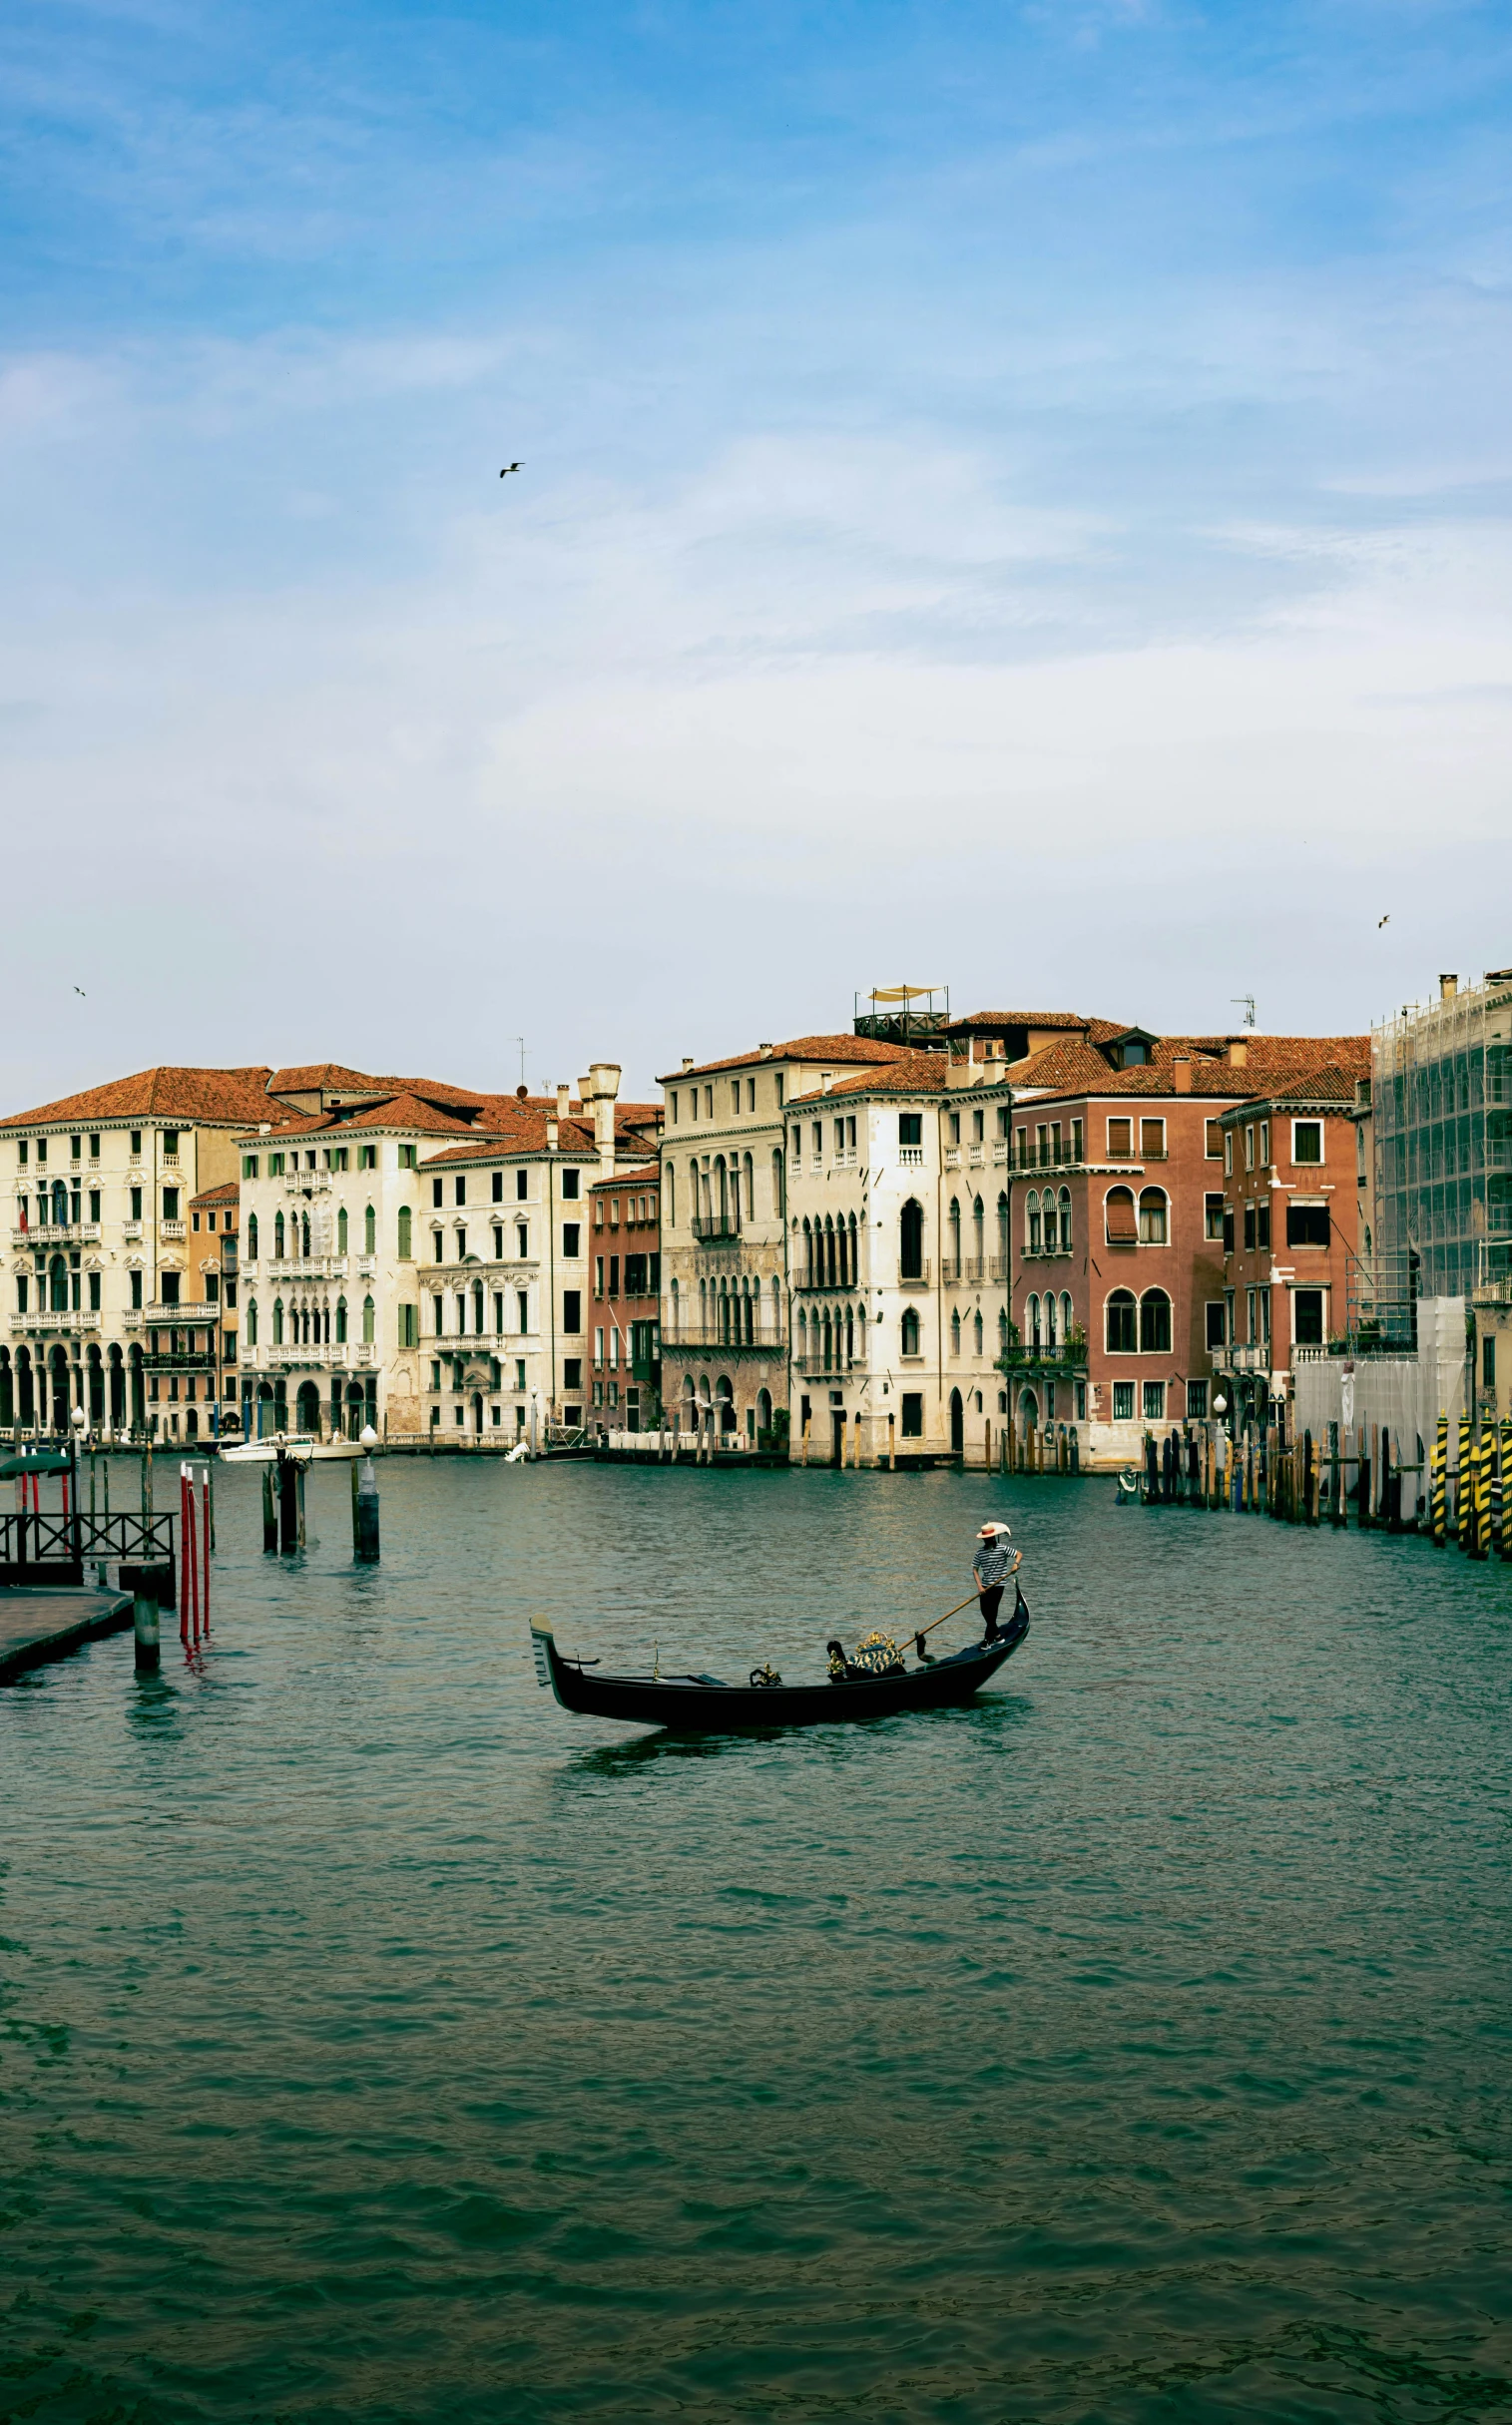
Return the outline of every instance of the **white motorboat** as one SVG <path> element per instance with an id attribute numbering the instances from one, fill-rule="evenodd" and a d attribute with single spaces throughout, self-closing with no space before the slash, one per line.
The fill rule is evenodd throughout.
<path id="1" fill-rule="evenodd" d="M 280 1446 L 287 1461 L 303 1465 L 313 1462 L 354 1460 L 366 1454 L 360 1442 L 342 1438 L 321 1440 L 311 1435 L 270 1435 L 221 1449 L 220 1456 L 223 1463 L 270 1464 L 274 1462 Z"/>

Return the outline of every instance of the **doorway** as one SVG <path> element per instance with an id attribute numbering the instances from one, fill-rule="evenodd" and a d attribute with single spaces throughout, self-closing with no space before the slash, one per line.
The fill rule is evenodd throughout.
<path id="1" fill-rule="evenodd" d="M 833 1463 L 837 1468 L 844 1465 L 845 1446 L 846 1416 L 843 1410 L 836 1410 L 832 1412 Z"/>
<path id="2" fill-rule="evenodd" d="M 964 1453 L 964 1410 L 962 1397 L 959 1389 L 952 1389 L 949 1403 L 951 1448 L 953 1453 Z"/>

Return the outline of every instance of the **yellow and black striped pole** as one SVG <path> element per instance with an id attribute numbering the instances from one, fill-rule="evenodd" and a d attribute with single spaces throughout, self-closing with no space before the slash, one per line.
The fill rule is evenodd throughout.
<path id="1" fill-rule="evenodd" d="M 1473 1542 L 1473 1482 L 1471 1464 L 1471 1428 L 1469 1412 L 1465 1411 L 1459 1417 L 1457 1443 L 1458 1457 L 1455 1481 L 1455 1514 L 1458 1545 L 1468 1554 Z"/>
<path id="2" fill-rule="evenodd" d="M 1441 1411 L 1437 1421 L 1436 1434 L 1431 1453 L 1430 1480 L 1430 1533 L 1434 1546 L 1443 1547 L 1446 1541 L 1446 1485 L 1448 1438 L 1448 1414 Z"/>
<path id="3" fill-rule="evenodd" d="M 1488 1559 L 1491 1546 L 1491 1487 L 1494 1432 L 1490 1426 L 1482 1422 L 1477 1425 L 1475 1460 L 1475 1526 L 1473 1555 L 1480 1559 Z"/>
<path id="4" fill-rule="evenodd" d="M 1503 1560 L 1512 1559 L 1512 1417 L 1502 1419 L 1499 1438 L 1500 1496 L 1499 1554 Z"/>

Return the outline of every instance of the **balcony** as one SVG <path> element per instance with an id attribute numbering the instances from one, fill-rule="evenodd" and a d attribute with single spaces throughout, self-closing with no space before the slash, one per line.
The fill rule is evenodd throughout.
<path id="1" fill-rule="evenodd" d="M 164 1219 L 160 1224 L 160 1237 L 166 1241 L 182 1241 L 187 1235 L 187 1223 L 182 1219 Z"/>
<path id="2" fill-rule="evenodd" d="M 924 1163 L 924 1148 L 920 1145 L 914 1146 L 900 1146 L 898 1150 L 898 1161 L 901 1168 L 922 1168 Z"/>
<path id="3" fill-rule="evenodd" d="M 962 1152 L 959 1146 L 947 1147 L 944 1153 L 944 1165 L 947 1170 L 958 1170 L 962 1165 Z"/>
<path id="4" fill-rule="evenodd" d="M 102 1312 L 98 1309 L 85 1308 L 61 1310 L 12 1311 L 8 1324 L 13 1333 L 79 1333 L 99 1330 L 102 1325 Z"/>
<path id="5" fill-rule="evenodd" d="M 376 1255 L 363 1253 L 355 1257 L 355 1270 L 358 1277 L 366 1279 L 376 1278 L 378 1270 L 378 1259 Z"/>
<path id="6" fill-rule="evenodd" d="M 1259 1342 L 1228 1346 L 1211 1350 L 1213 1363 L 1221 1369 L 1242 1373 L 1270 1373 L 1273 1362 L 1273 1350 L 1270 1342 Z M 1314 1349 L 1311 1354 L 1319 1354 L 1326 1351 Z M 1307 1354 L 1307 1350 L 1297 1350 L 1299 1355 Z"/>
<path id="7" fill-rule="evenodd" d="M 150 1373 L 167 1372 L 214 1372 L 216 1364 L 214 1351 L 182 1351 L 166 1350 L 154 1351 L 149 1348 L 142 1358 L 142 1368 Z"/>
<path id="8" fill-rule="evenodd" d="M 801 1377 L 816 1379 L 828 1377 L 841 1378 L 853 1372 L 867 1370 L 866 1360 L 863 1355 L 847 1356 L 841 1353 L 827 1356 L 822 1354 L 792 1357 L 792 1370 Z"/>
<path id="9" fill-rule="evenodd" d="M 906 1269 L 899 1263 L 897 1276 L 899 1285 L 905 1287 L 919 1287 L 929 1285 L 932 1266 L 929 1258 L 922 1258 L 916 1267 Z"/>
<path id="10" fill-rule="evenodd" d="M 12 1233 L 13 1246 L 38 1249 L 46 1247 L 80 1246 L 87 1243 L 99 1243 L 101 1225 L 97 1222 L 36 1223 L 35 1225 L 14 1227 Z"/>
<path id="11" fill-rule="evenodd" d="M 139 1219 L 130 1219 L 123 1223 L 122 1234 L 124 1243 L 141 1243 L 143 1236 L 143 1222 Z"/>
<path id="12" fill-rule="evenodd" d="M 857 1151 L 854 1147 L 835 1152 L 831 1158 L 831 1169 L 838 1171 L 854 1170 L 857 1166 Z"/>
<path id="13" fill-rule="evenodd" d="M 290 1194 L 301 1194 L 328 1193 L 331 1187 L 331 1174 L 324 1172 L 314 1171 L 286 1172 L 281 1181 L 284 1192 Z"/>
<path id="14" fill-rule="evenodd" d="M 947 1284 L 977 1284 L 991 1280 L 1001 1280 L 1007 1276 L 1007 1262 L 1002 1256 L 986 1257 L 945 1258 L 941 1265 L 941 1281 Z"/>
<path id="15" fill-rule="evenodd" d="M 690 1223 L 695 1240 L 704 1244 L 737 1241 L 741 1234 L 741 1216 L 737 1212 L 725 1212 L 695 1214 Z"/>
<path id="16" fill-rule="evenodd" d="M 313 1255 L 307 1256 L 270 1257 L 266 1265 L 267 1281 L 296 1281 L 345 1278 L 348 1268 L 347 1257 L 339 1255 Z"/>
<path id="17" fill-rule="evenodd" d="M 662 1340 L 662 1356 L 664 1363 L 688 1354 L 718 1351 L 728 1355 L 757 1355 L 769 1358 L 780 1357 L 785 1351 L 785 1342 L 780 1335 L 773 1333 L 758 1333 L 750 1340 L 722 1336 L 717 1326 L 684 1325 L 677 1333 L 664 1330 Z"/>
<path id="18" fill-rule="evenodd" d="M 172 1328 L 216 1326 L 220 1315 L 220 1304 L 181 1302 L 154 1302 L 136 1310 L 139 1322 L 151 1327 Z"/>

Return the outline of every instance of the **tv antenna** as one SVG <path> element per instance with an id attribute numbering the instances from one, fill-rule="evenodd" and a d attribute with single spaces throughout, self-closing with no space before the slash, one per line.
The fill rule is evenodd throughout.
<path id="1" fill-rule="evenodd" d="M 1256 998 L 1252 993 L 1243 996 L 1230 998 L 1232 1002 L 1244 1008 L 1244 1024 L 1253 1030 L 1256 1025 Z"/>
<path id="2" fill-rule="evenodd" d="M 520 1050 L 520 1083 L 523 1088 L 525 1084 L 525 1040 L 522 1035 L 508 1040 L 516 1042 Z"/>

